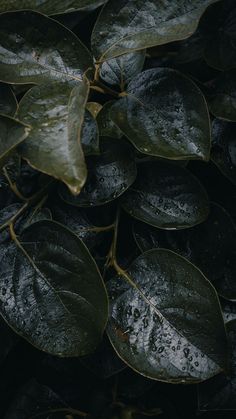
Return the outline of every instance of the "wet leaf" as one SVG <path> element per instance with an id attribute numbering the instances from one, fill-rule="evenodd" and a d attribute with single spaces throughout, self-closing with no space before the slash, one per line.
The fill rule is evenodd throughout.
<path id="1" fill-rule="evenodd" d="M 106 82 L 111 85 L 115 85 L 120 86 L 121 90 L 123 91 L 127 83 L 129 83 L 135 76 L 141 72 L 144 64 L 146 50 L 135 52 L 129 54 L 125 54 L 119 57 L 115 58 L 109 60 L 104 62 L 101 66 L 100 71 L 100 77 Z"/>
<path id="2" fill-rule="evenodd" d="M 102 61 L 130 52 L 186 38 L 196 30 L 200 17 L 209 5 L 216 2 L 216 0 L 195 0 L 194 4 L 186 0 L 165 1 L 161 2 L 152 1 L 144 2 L 141 0 L 118 0 L 109 0 L 103 9 L 97 21 L 92 34 L 92 45 L 94 54 L 97 60 Z"/>
<path id="3" fill-rule="evenodd" d="M 14 116 L 15 112 L 16 112 L 17 104 L 16 98 L 13 92 L 10 87 L 6 84 L 0 83 L 0 114 L 8 115 L 10 116 Z"/>
<path id="4" fill-rule="evenodd" d="M 204 97 L 201 92 L 193 82 L 181 74 L 171 69 L 163 68 L 147 70 L 139 74 L 128 86 L 127 91 L 128 95 L 121 99 L 113 105 L 110 114 L 112 119 L 126 136 L 140 152 L 151 155 L 172 159 L 199 159 L 208 160 L 210 151 L 210 129 L 208 112 Z"/>
<path id="5" fill-rule="evenodd" d="M 21 11 L 0 14 L 0 80 L 10 83 L 41 83 L 50 80 L 61 80 L 59 81 L 72 80 L 81 81 L 83 73 L 90 67 L 93 68 L 92 58 L 88 50 L 73 33 L 56 21 L 36 12 L 30 11 Z"/>
<path id="6" fill-rule="evenodd" d="M 3 115 L 0 115 L 0 161 L 5 159 L 10 153 L 12 151 L 21 143 L 27 138 L 30 132 L 30 126 L 26 125 L 11 117 Z"/>
<path id="7" fill-rule="evenodd" d="M 80 239 L 69 230 L 57 223 L 50 221 L 40 221 L 29 226 L 19 237 L 20 246 L 12 242 L 1 247 L 0 282 L 0 302 L 1 314 L 10 326 L 18 333 L 39 349 L 55 355 L 66 356 L 76 356 L 88 354 L 94 350 L 100 341 L 107 319 L 107 298 L 103 283 L 95 263 L 88 251 Z"/>
<path id="8" fill-rule="evenodd" d="M 100 136 L 115 138 L 121 138 L 123 134 L 120 130 L 111 119 L 110 112 L 111 108 L 115 102 L 116 101 L 109 101 L 104 104 L 97 117 L 97 122 Z"/>
<path id="9" fill-rule="evenodd" d="M 87 155 L 99 154 L 99 138 L 98 127 L 96 121 L 89 111 L 85 109 L 84 119 L 82 129 L 81 138 L 81 142 L 84 154 Z"/>
<path id="10" fill-rule="evenodd" d="M 19 150 L 22 157 L 26 159 L 31 166 L 47 174 L 63 181 L 70 189 L 75 194 L 79 193 L 86 180 L 86 167 L 82 148 L 80 143 L 81 129 L 84 118 L 85 109 L 89 88 L 85 80 L 74 87 L 67 83 L 48 83 L 33 87 L 23 98 L 20 103 L 17 115 L 20 120 L 31 125 L 32 129 L 27 141 L 23 144 Z"/>
<path id="11" fill-rule="evenodd" d="M 135 180 L 136 176 L 136 164 L 134 158 L 133 151 L 127 142 L 110 138 L 103 138 L 101 141 L 101 155 L 88 157 L 86 161 L 88 170 L 88 177 L 84 187 L 81 192 L 77 197 L 73 196 L 62 184 L 59 189 L 60 195 L 65 202 L 80 207 L 95 206 L 104 204 L 117 198 L 125 192 Z"/>
<path id="12" fill-rule="evenodd" d="M 216 165 L 222 173 L 224 175 L 233 183 L 236 184 L 236 123 L 231 123 L 215 119 L 212 126 L 212 140 L 211 159 Z"/>
<path id="13" fill-rule="evenodd" d="M 223 119 L 228 121 L 232 121 L 236 122 L 236 71 L 232 71 L 230 72 L 222 73 L 214 82 L 211 87 L 211 92 L 208 97 L 208 102 L 210 111 L 215 117 Z"/>
<path id="14" fill-rule="evenodd" d="M 179 229 L 188 228 L 202 222 L 207 218 L 209 211 L 209 205 L 207 196 L 205 191 L 197 179 L 186 169 L 178 165 L 172 163 L 160 161 L 154 162 L 144 162 L 139 164 L 138 175 L 136 181 L 129 189 L 122 199 L 122 205 L 125 210 L 135 218 L 154 226 L 163 229 Z"/>
<path id="15" fill-rule="evenodd" d="M 192 383 L 206 380 L 222 371 L 226 365 L 226 338 L 223 320 L 219 303 L 216 292 L 210 283 L 198 269 L 184 258 L 170 251 L 162 249 L 154 249 L 143 254 L 134 261 L 128 271 L 129 281 L 124 277 L 118 277 L 108 282 L 108 290 L 111 302 L 109 323 L 107 331 L 112 344 L 120 357 L 132 368 L 143 375 L 153 379 L 174 383 Z"/>
<path id="16" fill-rule="evenodd" d="M 16 11 L 19 10 L 24 10 L 28 9 L 36 11 L 43 13 L 47 15 L 53 15 L 72 12 L 79 10 L 86 10 L 86 8 L 94 7 L 98 7 L 106 2 L 103 0 L 45 0 L 12 0 L 4 1 L 6 0 L 1 0 L 0 7 L 0 12 L 4 12 L 12 10 Z"/>

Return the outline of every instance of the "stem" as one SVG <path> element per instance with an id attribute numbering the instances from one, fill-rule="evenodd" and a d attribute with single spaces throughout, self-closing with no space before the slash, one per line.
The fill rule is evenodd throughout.
<path id="1" fill-rule="evenodd" d="M 110 95 L 116 98 L 118 98 L 120 97 L 120 93 L 112 89 L 104 84 L 99 80 L 95 81 L 90 84 L 90 89 L 95 90 L 101 93 Z"/>
<path id="2" fill-rule="evenodd" d="M 83 412 L 76 409 L 68 408 L 59 408 L 55 409 L 52 409 L 42 412 L 30 417 L 29 419 L 33 419 L 38 418 L 43 415 L 53 413 L 66 413 L 81 417 L 88 417 L 88 413 Z"/>
<path id="3" fill-rule="evenodd" d="M 99 227 L 99 226 L 81 228 L 77 231 L 83 232 L 90 231 L 98 233 L 103 232 L 110 231 L 114 229 L 115 225 L 114 222 L 113 224 L 106 226 L 102 227 L 104 226 Z"/>
<path id="4" fill-rule="evenodd" d="M 11 180 L 10 176 L 9 176 L 7 171 L 5 167 L 2 170 L 2 171 L 8 182 L 10 187 L 13 192 L 19 199 L 23 201 L 27 201 L 27 197 L 26 199 L 19 191 L 16 185 L 16 183 L 13 183 Z"/>
<path id="5" fill-rule="evenodd" d="M 13 224 L 20 216 L 29 206 L 29 204 L 27 201 L 12 217 L 3 224 L 0 227 L 0 232 L 4 230 L 6 228 Z"/>

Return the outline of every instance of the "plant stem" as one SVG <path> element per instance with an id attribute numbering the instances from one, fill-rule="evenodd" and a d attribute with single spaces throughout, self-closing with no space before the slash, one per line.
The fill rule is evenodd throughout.
<path id="1" fill-rule="evenodd" d="M 4 229 L 8 227 L 16 221 L 25 210 L 29 207 L 29 203 L 27 201 L 14 215 L 3 224 L 0 227 L 0 232 L 4 230 Z"/>

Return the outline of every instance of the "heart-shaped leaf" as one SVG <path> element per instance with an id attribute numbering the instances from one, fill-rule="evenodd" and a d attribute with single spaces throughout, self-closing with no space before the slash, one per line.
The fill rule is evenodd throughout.
<path id="1" fill-rule="evenodd" d="M 129 214 L 138 219 L 156 227 L 163 229 L 179 229 L 188 228 L 202 222 L 207 218 L 209 211 L 209 205 L 208 198 L 205 191 L 197 179 L 186 169 L 178 165 L 172 163 L 160 161 L 154 162 L 144 162 L 139 164 L 138 175 L 135 182 L 129 189 L 122 199 L 122 206 Z"/>
<path id="2" fill-rule="evenodd" d="M 84 187 L 78 196 L 73 196 L 62 184 L 59 189 L 60 195 L 64 201 L 70 204 L 82 207 L 102 205 L 117 198 L 125 192 L 135 180 L 137 172 L 133 151 L 127 142 L 110 138 L 103 138 L 101 141 L 101 155 L 88 157 L 86 161 L 88 170 L 88 177 Z"/>
<path id="3" fill-rule="evenodd" d="M 51 82 L 34 87 L 26 93 L 19 105 L 17 115 L 20 120 L 31 125 L 32 129 L 27 141 L 21 146 L 19 152 L 34 168 L 63 181 L 70 189 L 75 194 L 79 193 L 86 180 L 86 167 L 83 153 L 80 141 L 81 131 L 89 89 L 88 82 L 84 81 L 77 84 L 74 88 L 69 83 Z"/>
<path id="4" fill-rule="evenodd" d="M 236 69 L 229 72 L 223 73 L 215 79 L 211 86 L 211 91 L 208 97 L 208 102 L 210 111 L 215 117 L 230 121 L 236 122 Z"/>
<path id="5" fill-rule="evenodd" d="M 94 54 L 97 60 L 102 61 L 130 52 L 186 38 L 196 30 L 200 17 L 209 5 L 216 2 L 218 0 L 195 0 L 194 3 L 187 0 L 164 1 L 158 2 L 156 0 L 143 2 L 142 0 L 109 0 L 103 9 L 95 25 L 92 36 L 92 45 Z"/>
<path id="6" fill-rule="evenodd" d="M 227 349 L 226 337 L 222 315 L 216 292 L 210 283 L 198 269 L 184 258 L 170 251 L 162 249 L 155 249 L 141 255 L 133 262 L 125 277 L 119 276 L 108 282 L 108 290 L 111 302 L 109 323 L 107 331 L 112 344 L 120 357 L 131 367 L 138 372 L 150 378 L 175 383 L 192 383 L 205 380 L 217 374 L 226 367 Z"/>
<path id="7" fill-rule="evenodd" d="M 86 10 L 86 8 L 94 7 L 98 7 L 103 4 L 104 4 L 106 0 L 8 0 L 10 1 L 1 0 L 0 5 L 0 12 L 25 10 L 28 9 L 36 11 L 48 15 L 53 15 L 72 12 L 79 10 Z"/>
<path id="8" fill-rule="evenodd" d="M 201 92 L 193 82 L 178 72 L 171 69 L 163 68 L 147 70 L 141 73 L 128 85 L 127 92 L 127 96 L 121 99 L 113 105 L 110 114 L 112 119 L 126 136 L 140 152 L 156 156 L 172 159 L 199 159 L 208 160 L 210 151 L 210 125 L 208 112 L 205 100 Z"/>
<path id="9" fill-rule="evenodd" d="M 19 12 L 0 13 L 0 80 L 11 83 L 39 83 L 51 80 L 61 80 L 59 81 L 72 80 L 81 81 L 83 73 L 93 66 L 92 58 L 88 50 L 72 32 L 56 21 L 36 12 L 30 11 L 19 11 Z"/>
<path id="10" fill-rule="evenodd" d="M 17 104 L 16 98 L 11 88 L 6 84 L 0 83 L 0 114 L 8 115 L 10 116 L 14 116 L 15 112 L 16 112 Z"/>
<path id="11" fill-rule="evenodd" d="M 0 306 L 2 316 L 13 329 L 35 346 L 40 349 L 55 355 L 66 356 L 75 356 L 84 355 L 93 351 L 99 343 L 107 320 L 107 298 L 103 282 L 95 263 L 82 241 L 69 230 L 59 224 L 52 221 L 40 221 L 33 224 L 23 231 L 16 244 L 12 242 L 1 247 L 0 280 L 1 287 Z"/>
<path id="12" fill-rule="evenodd" d="M 2 163 L 1 160 L 5 159 L 9 153 L 27 138 L 30 132 L 30 127 L 16 120 L 11 117 L 3 115 L 0 115 L 0 164 Z"/>
<path id="13" fill-rule="evenodd" d="M 236 184 L 236 123 L 231 123 L 217 119 L 214 119 L 212 127 L 212 140 L 211 159 L 217 166 L 225 176 L 235 184 Z"/>

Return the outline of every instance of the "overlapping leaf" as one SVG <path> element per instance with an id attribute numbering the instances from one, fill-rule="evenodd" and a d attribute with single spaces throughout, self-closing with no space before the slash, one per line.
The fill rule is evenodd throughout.
<path id="1" fill-rule="evenodd" d="M 6 84 L 0 83 L 0 114 L 8 115 L 10 116 L 14 116 L 15 112 L 16 112 L 17 104 L 16 98 L 13 92 L 10 87 Z"/>
<path id="2" fill-rule="evenodd" d="M 6 157 L 9 153 L 27 138 L 30 132 L 30 127 L 8 116 L 2 115 L 0 113 L 0 166 L 2 162 Z"/>

